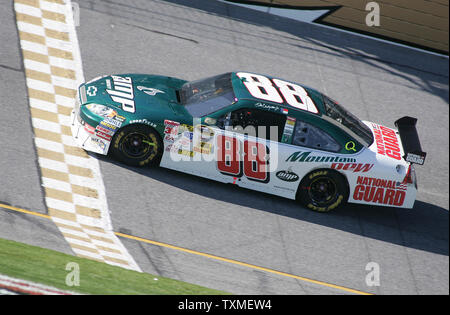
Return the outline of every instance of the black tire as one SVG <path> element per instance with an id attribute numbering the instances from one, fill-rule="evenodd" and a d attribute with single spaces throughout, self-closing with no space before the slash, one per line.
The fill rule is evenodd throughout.
<path id="1" fill-rule="evenodd" d="M 306 207 L 314 211 L 323 212 L 327 212 L 345 204 L 348 199 L 349 190 L 346 179 L 340 174 L 335 171 L 327 169 L 319 169 L 307 174 L 302 180 L 299 186 L 297 194 L 297 199 Z"/>
<path id="2" fill-rule="evenodd" d="M 157 165 L 162 157 L 163 145 L 158 132 L 154 129 L 148 126 L 137 124 L 132 124 L 120 129 L 113 137 L 110 150 L 113 157 L 127 165 L 134 166 Z"/>

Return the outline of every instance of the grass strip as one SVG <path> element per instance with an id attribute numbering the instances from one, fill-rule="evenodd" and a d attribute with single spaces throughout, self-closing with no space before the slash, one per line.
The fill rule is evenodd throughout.
<path id="1" fill-rule="evenodd" d="M 69 255 L 55 251 L 0 238 L 0 273 L 5 275 L 51 286 L 61 289 L 80 293 L 102 295 L 220 295 L 228 293 L 176 280 L 130 270 L 100 262 Z M 66 270 L 66 266 L 70 263 L 76 263 L 79 267 L 79 286 L 68 286 L 65 278 L 72 279 L 74 269 Z"/>

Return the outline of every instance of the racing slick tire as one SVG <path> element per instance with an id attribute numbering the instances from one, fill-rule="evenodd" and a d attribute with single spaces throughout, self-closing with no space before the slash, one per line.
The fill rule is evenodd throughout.
<path id="1" fill-rule="evenodd" d="M 137 124 L 132 124 L 120 129 L 113 137 L 111 145 L 111 152 L 113 157 L 129 166 L 158 165 L 162 156 L 163 146 L 161 139 L 157 131 L 149 126 Z"/>
<path id="2" fill-rule="evenodd" d="M 349 191 L 347 182 L 344 176 L 335 171 L 327 169 L 318 169 L 307 174 L 300 183 L 297 194 L 297 198 L 306 208 L 319 212 L 327 212 L 336 208 L 347 202 Z"/>

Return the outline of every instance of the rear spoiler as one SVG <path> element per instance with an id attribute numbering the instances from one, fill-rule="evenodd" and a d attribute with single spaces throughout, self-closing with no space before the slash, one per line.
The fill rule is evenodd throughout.
<path id="1" fill-rule="evenodd" d="M 416 127 L 417 120 L 418 119 L 406 116 L 395 121 L 395 125 L 398 129 L 399 134 L 402 142 L 405 155 L 404 154 L 404 159 L 408 162 L 423 165 L 426 157 L 426 153 L 422 151 Z"/>

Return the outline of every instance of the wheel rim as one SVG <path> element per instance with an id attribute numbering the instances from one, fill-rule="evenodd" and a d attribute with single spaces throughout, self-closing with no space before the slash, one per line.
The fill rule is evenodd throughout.
<path id="1" fill-rule="evenodd" d="M 334 200 L 337 194 L 337 187 L 336 183 L 333 179 L 326 177 L 321 177 L 313 180 L 310 186 L 309 191 L 309 195 L 312 201 L 318 205 L 324 205 L 328 204 Z"/>
<path id="2" fill-rule="evenodd" d="M 154 140 L 149 137 L 149 136 L 142 133 L 136 132 L 128 134 L 123 138 L 121 147 L 123 152 L 128 156 L 132 158 L 141 158 L 147 155 L 149 151 L 156 150 L 157 145 Z"/>

